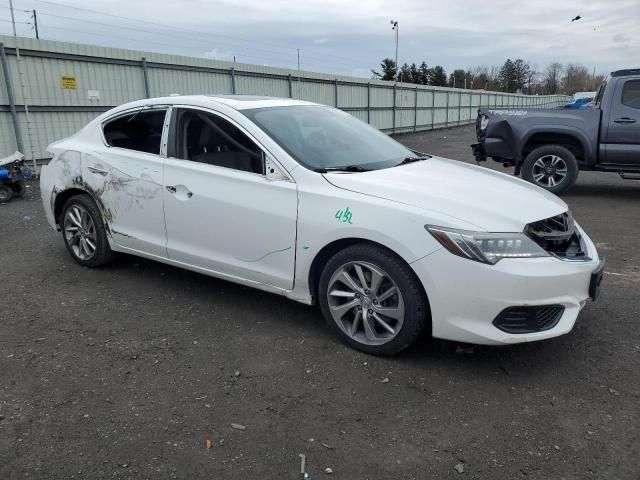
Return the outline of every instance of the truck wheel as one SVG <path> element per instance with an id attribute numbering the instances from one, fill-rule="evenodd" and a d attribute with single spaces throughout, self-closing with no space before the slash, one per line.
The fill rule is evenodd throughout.
<path id="1" fill-rule="evenodd" d="M 563 193 L 575 183 L 578 173 L 578 165 L 575 156 L 567 148 L 557 145 L 549 145 L 536 148 L 526 156 L 522 166 L 522 178 L 552 193 L 557 194 Z"/>
<path id="2" fill-rule="evenodd" d="M 8 203 L 11 199 L 13 197 L 14 193 L 11 187 L 7 185 L 0 185 L 0 203 Z"/>
<path id="3" fill-rule="evenodd" d="M 11 185 L 15 197 L 21 197 L 25 194 L 26 188 L 25 181 L 23 180 L 17 180 L 19 181 L 15 182 Z"/>

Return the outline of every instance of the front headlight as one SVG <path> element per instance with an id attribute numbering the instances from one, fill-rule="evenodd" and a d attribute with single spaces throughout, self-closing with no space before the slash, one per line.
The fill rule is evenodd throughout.
<path id="1" fill-rule="evenodd" d="M 480 130 L 482 131 L 486 130 L 489 121 L 489 117 L 483 114 L 480 120 Z"/>
<path id="2" fill-rule="evenodd" d="M 523 233 L 493 233 L 479 232 L 451 229 L 435 226 L 426 225 L 425 228 L 450 252 L 461 257 L 484 263 L 493 264 L 504 258 L 522 258 L 543 257 L 550 256 L 547 252 Z"/>

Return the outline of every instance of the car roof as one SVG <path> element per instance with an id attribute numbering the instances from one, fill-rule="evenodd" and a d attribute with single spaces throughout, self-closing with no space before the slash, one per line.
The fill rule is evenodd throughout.
<path id="1" fill-rule="evenodd" d="M 220 94 L 218 95 L 173 95 L 166 97 L 151 98 L 127 104 L 128 107 L 142 106 L 152 104 L 156 105 L 161 104 L 183 104 L 207 107 L 207 106 L 214 107 L 217 105 L 222 104 L 237 110 L 241 110 L 299 105 L 320 105 L 316 103 L 293 99 L 263 96 L 245 95 L 232 95 Z"/>

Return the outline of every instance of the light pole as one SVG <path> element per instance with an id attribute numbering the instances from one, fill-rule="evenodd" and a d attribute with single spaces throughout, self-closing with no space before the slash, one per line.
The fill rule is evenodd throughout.
<path id="1" fill-rule="evenodd" d="M 15 20 L 14 13 L 13 4 L 12 0 L 9 0 L 9 5 L 11 16 L 11 20 L 13 32 L 13 37 L 17 36 L 15 24 Z"/>
<path id="2" fill-rule="evenodd" d="M 399 29 L 398 22 L 393 20 L 390 20 L 390 24 L 392 25 L 392 30 L 396 31 L 395 32 L 395 58 L 396 74 L 394 80 L 396 84 L 397 82 L 398 76 L 400 73 L 400 71 L 398 63 L 398 35 Z"/>

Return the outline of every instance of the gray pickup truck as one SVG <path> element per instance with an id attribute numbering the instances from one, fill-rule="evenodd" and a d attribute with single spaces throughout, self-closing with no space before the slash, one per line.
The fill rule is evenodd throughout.
<path id="1" fill-rule="evenodd" d="M 626 179 L 640 179 L 640 69 L 614 71 L 602 84 L 591 108 L 579 109 L 545 109 L 541 110 L 497 109 L 479 109 L 476 124 L 477 143 L 472 145 L 473 153 L 478 161 L 485 161 L 488 157 L 503 163 L 506 167 L 515 166 L 514 174 L 551 192 L 558 194 L 564 192 L 575 183 L 579 170 L 616 172 Z"/>

